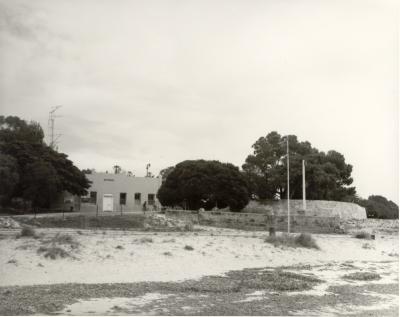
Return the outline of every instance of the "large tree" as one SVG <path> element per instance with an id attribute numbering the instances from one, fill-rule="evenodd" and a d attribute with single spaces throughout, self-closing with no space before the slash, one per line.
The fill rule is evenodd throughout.
<path id="1" fill-rule="evenodd" d="M 399 209 L 398 205 L 384 197 L 379 195 L 372 195 L 365 199 L 357 199 L 356 202 L 361 206 L 366 208 L 368 218 L 394 219 L 399 219 Z"/>
<path id="2" fill-rule="evenodd" d="M 18 167 L 17 161 L 11 156 L 0 153 L 0 204 L 3 204 L 9 201 L 15 189 L 19 182 L 19 178 Z"/>
<path id="3" fill-rule="evenodd" d="M 157 196 L 163 206 L 185 205 L 191 209 L 197 209 L 203 207 L 206 209 L 210 209 L 214 207 L 223 208 L 228 207 L 233 211 L 238 211 L 245 207 L 248 202 L 248 193 L 246 180 L 240 172 L 238 168 L 229 163 L 222 163 L 218 161 L 194 160 L 187 160 L 176 165 L 158 191 Z"/>
<path id="4" fill-rule="evenodd" d="M 295 135 L 283 136 L 274 131 L 264 137 L 260 137 L 253 145 L 253 154 L 249 155 L 242 167 L 249 184 L 251 193 L 256 195 L 262 199 L 271 199 L 279 196 L 283 199 L 287 197 L 287 151 L 286 140 L 289 139 L 290 177 L 290 197 L 294 199 L 300 199 L 302 196 L 302 159 L 306 160 L 306 186 L 308 199 L 339 200 L 350 200 L 355 194 L 355 187 L 349 187 L 354 180 L 351 178 L 352 166 L 346 163 L 343 155 L 335 151 L 329 151 L 325 153 L 313 148 L 309 142 L 299 142 Z"/>
<path id="5" fill-rule="evenodd" d="M 52 199 L 56 198 L 57 194 L 66 191 L 76 195 L 84 195 L 90 184 L 84 173 L 79 170 L 68 158 L 66 154 L 58 152 L 45 144 L 43 131 L 38 123 L 34 122 L 29 123 L 17 117 L 8 117 L 0 116 L 0 153 L 12 158 L 16 164 L 16 172 L 18 175 L 18 181 L 11 192 L 7 194 L 8 199 L 15 197 L 23 197 L 32 201 L 37 206 L 47 207 Z M 36 188 L 43 188 L 42 195 L 47 199 L 37 199 L 33 193 L 37 192 Z M 44 186 L 43 181 L 47 177 L 48 183 L 53 185 L 52 187 Z M 0 192 L 4 191 L 4 185 L 0 182 Z"/>

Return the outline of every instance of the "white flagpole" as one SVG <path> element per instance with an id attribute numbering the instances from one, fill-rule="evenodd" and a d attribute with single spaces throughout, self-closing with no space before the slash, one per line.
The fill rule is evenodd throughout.
<path id="1" fill-rule="evenodd" d="M 289 193 L 290 189 L 289 180 L 290 182 L 289 173 L 289 134 L 287 137 L 287 197 L 288 221 L 288 235 L 290 232 L 290 197 Z"/>
<path id="2" fill-rule="evenodd" d="M 305 177 L 305 160 L 302 160 L 302 173 L 303 179 L 302 177 L 303 194 L 303 210 L 306 211 L 306 194 Z"/>

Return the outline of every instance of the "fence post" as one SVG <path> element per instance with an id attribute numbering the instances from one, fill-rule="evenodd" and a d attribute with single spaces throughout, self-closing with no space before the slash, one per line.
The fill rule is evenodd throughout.
<path id="1" fill-rule="evenodd" d="M 96 217 L 98 217 L 98 204 L 96 204 Z"/>
<path id="2" fill-rule="evenodd" d="M 122 204 L 120 204 L 120 209 L 121 215 L 122 217 Z"/>

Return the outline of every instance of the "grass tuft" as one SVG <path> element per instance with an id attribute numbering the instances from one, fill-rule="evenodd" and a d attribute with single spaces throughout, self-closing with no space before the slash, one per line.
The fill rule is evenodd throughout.
<path id="1" fill-rule="evenodd" d="M 172 253 L 168 251 L 166 252 L 164 252 L 163 255 L 168 256 L 172 256 Z"/>
<path id="2" fill-rule="evenodd" d="M 275 247 L 278 246 L 286 246 L 295 248 L 298 247 L 309 248 L 320 249 L 312 235 L 307 233 L 302 233 L 296 236 L 292 235 L 285 234 L 274 236 L 268 236 L 265 240 L 265 242 L 273 244 Z"/>
<path id="3" fill-rule="evenodd" d="M 189 245 L 185 245 L 184 249 L 187 250 L 191 251 L 195 249 L 193 247 Z"/>
<path id="4" fill-rule="evenodd" d="M 381 279 L 381 277 L 379 274 L 370 272 L 354 272 L 356 273 L 351 273 L 343 276 L 344 279 L 356 280 L 360 281 L 364 281 L 377 280 Z"/>

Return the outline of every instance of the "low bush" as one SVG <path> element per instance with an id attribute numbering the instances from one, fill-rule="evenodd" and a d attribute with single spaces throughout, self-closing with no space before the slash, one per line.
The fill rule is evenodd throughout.
<path id="1" fill-rule="evenodd" d="M 363 231 L 361 231 L 354 234 L 354 236 L 355 238 L 360 239 L 365 239 L 370 240 L 371 238 L 371 234 L 367 232 Z"/>
<path id="2" fill-rule="evenodd" d="M 354 272 L 356 273 L 351 273 L 343 276 L 344 279 L 356 280 L 360 281 L 364 281 L 377 280 L 381 279 L 381 277 L 379 274 L 370 272 Z"/>
<path id="3" fill-rule="evenodd" d="M 265 239 L 265 242 L 273 244 L 275 246 L 283 246 L 294 247 L 294 248 L 298 247 L 309 248 L 320 249 L 312 235 L 307 233 L 302 233 L 300 234 L 295 236 L 293 235 L 285 234 L 274 236 L 270 236 Z"/>
<path id="4" fill-rule="evenodd" d="M 20 237 L 37 237 L 36 232 L 34 228 L 28 226 L 24 226 L 21 230 Z"/>
<path id="5" fill-rule="evenodd" d="M 56 234 L 54 237 L 48 240 L 42 242 L 45 243 L 52 244 L 53 246 L 60 245 L 67 245 L 74 249 L 78 248 L 80 245 L 80 243 L 72 236 L 68 234 Z"/>
<path id="6" fill-rule="evenodd" d="M 184 231 L 193 231 L 194 227 L 192 222 L 187 222 L 189 223 L 186 223 L 184 227 Z"/>
<path id="7" fill-rule="evenodd" d="M 141 244 L 142 243 L 153 243 L 153 239 L 148 237 L 144 237 L 139 240 Z"/>
<path id="8" fill-rule="evenodd" d="M 62 258 L 71 257 L 71 256 L 68 252 L 63 249 L 62 248 L 53 246 L 49 247 L 45 247 L 41 246 L 37 251 L 38 254 L 43 254 L 45 258 L 49 258 L 55 260 L 53 259 Z"/>
<path id="9" fill-rule="evenodd" d="M 184 249 L 187 250 L 191 251 L 195 249 L 193 247 L 189 245 L 185 245 Z"/>

